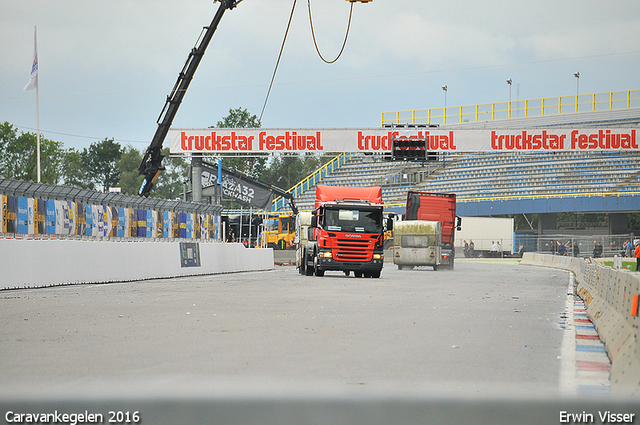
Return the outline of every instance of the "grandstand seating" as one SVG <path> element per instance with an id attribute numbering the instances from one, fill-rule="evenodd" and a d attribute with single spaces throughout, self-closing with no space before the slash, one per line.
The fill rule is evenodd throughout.
<path id="1" fill-rule="evenodd" d="M 342 164 L 307 186 L 304 192 L 296 194 L 296 203 L 300 210 L 312 210 L 315 194 L 315 184 L 354 186 L 382 186 L 385 205 L 403 204 L 408 189 L 438 192 L 456 193 L 459 199 L 474 199 L 566 194 L 570 196 L 606 193 L 640 192 L 640 152 L 596 152 L 530 152 L 496 153 L 491 152 L 444 154 L 436 161 L 422 164 L 385 161 L 383 156 L 359 154 L 351 154 Z M 614 112 L 603 118 L 602 113 L 585 113 L 566 115 L 567 122 L 560 121 L 558 115 L 549 118 L 549 126 L 581 124 L 597 116 L 598 125 L 638 125 L 640 121 L 640 109 L 624 111 L 624 123 L 620 123 Z M 504 120 L 494 124 L 496 128 L 506 128 L 514 125 L 516 120 Z M 546 126 L 538 116 L 535 120 L 536 127 Z M 526 121 L 519 119 L 517 126 L 526 126 Z M 462 128 L 460 124 L 450 128 Z"/>
<path id="2" fill-rule="evenodd" d="M 593 152 L 587 153 L 569 152 L 564 153 L 478 153 L 456 154 L 445 156 L 436 164 L 430 163 L 424 168 L 416 164 L 410 165 L 385 161 L 380 157 L 374 157 L 373 162 L 364 155 L 352 155 L 351 159 L 321 180 L 320 184 L 351 186 L 367 186 L 378 185 L 382 187 L 385 204 L 403 203 L 408 189 L 438 192 L 456 193 L 459 198 L 472 199 L 514 196 L 599 193 L 608 192 L 640 192 L 640 177 L 637 172 L 640 161 L 640 152 Z M 312 186 L 296 199 L 299 210 L 312 210 L 315 197 L 315 186 Z"/>

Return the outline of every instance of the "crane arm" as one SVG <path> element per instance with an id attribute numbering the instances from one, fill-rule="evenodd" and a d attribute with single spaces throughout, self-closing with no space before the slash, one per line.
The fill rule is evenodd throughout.
<path id="1" fill-rule="evenodd" d="M 139 191 L 139 196 L 148 196 L 159 174 L 164 169 L 162 162 L 163 156 L 161 152 L 163 143 L 172 124 L 174 118 L 198 66 L 213 35 L 226 9 L 232 9 L 243 0 L 219 0 L 220 5 L 210 25 L 205 28 L 197 46 L 192 49 L 171 93 L 167 97 L 166 102 L 157 121 L 158 125 L 153 138 L 144 155 L 139 168 L 139 175 L 143 175 L 144 179 Z"/>

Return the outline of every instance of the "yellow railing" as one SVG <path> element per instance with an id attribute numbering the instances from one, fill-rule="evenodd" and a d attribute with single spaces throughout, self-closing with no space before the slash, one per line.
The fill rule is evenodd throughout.
<path id="1" fill-rule="evenodd" d="M 340 154 L 325 164 L 313 173 L 309 175 L 287 191 L 294 196 L 294 200 L 305 191 L 314 186 L 323 178 L 338 168 L 352 157 L 351 153 L 346 152 Z M 286 207 L 286 200 L 280 196 L 274 199 L 273 204 L 272 211 L 280 211 Z"/>
<path id="2" fill-rule="evenodd" d="M 599 111 L 640 107 L 640 90 L 612 92 L 553 97 L 536 99 L 498 102 L 464 106 L 383 112 L 381 116 L 381 125 L 397 123 L 424 124 L 455 124 L 467 122 L 478 122 L 502 119 L 518 118 L 553 115 L 592 111 Z"/>

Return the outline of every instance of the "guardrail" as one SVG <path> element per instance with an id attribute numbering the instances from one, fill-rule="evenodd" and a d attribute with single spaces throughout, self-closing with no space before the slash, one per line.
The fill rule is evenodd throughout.
<path id="1" fill-rule="evenodd" d="M 634 107 L 640 107 L 640 90 L 623 91 L 551 97 L 535 99 L 497 102 L 481 104 L 423 109 L 382 112 L 381 117 L 381 126 L 393 123 L 408 123 L 415 124 L 419 123 L 434 124 L 455 124 L 469 122 L 491 121 L 500 119 L 521 118 L 581 112 L 621 109 L 628 109 Z"/>
<path id="2" fill-rule="evenodd" d="M 201 204 L 154 198 L 144 198 L 129 196 L 117 193 L 103 193 L 70 186 L 60 186 L 0 178 L 0 199 L 2 206 L 0 210 L 0 234 L 21 235 L 41 238 L 54 236 L 85 238 L 83 237 L 118 238 L 168 238 L 213 239 L 219 236 L 221 206 Z"/>
<path id="3" fill-rule="evenodd" d="M 640 398 L 640 317 L 639 310 L 640 280 L 637 274 L 600 265 L 587 260 L 544 254 L 525 253 L 520 264 L 553 267 L 574 272 L 577 284 L 576 293 L 584 300 L 588 316 L 594 324 L 612 362 L 610 382 L 612 395 Z"/>

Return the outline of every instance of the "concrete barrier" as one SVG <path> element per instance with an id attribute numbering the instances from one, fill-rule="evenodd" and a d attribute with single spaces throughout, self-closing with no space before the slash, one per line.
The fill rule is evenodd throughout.
<path id="1" fill-rule="evenodd" d="M 640 292 L 640 281 L 639 276 L 626 270 L 618 270 L 595 263 L 589 260 L 535 253 L 525 253 L 521 264 L 558 268 L 573 272 L 576 277 L 576 293 L 584 300 L 588 316 L 594 324 L 612 362 L 611 377 L 611 391 L 620 395 L 640 397 L 640 322 L 638 301 Z"/>
<path id="2" fill-rule="evenodd" d="M 248 249 L 240 244 L 228 244 L 217 242 L 181 242 L 52 240 L 0 239 L 0 289 L 29 288 L 70 284 L 118 282 L 162 278 L 247 271 L 270 270 L 274 268 L 273 249 Z"/>

